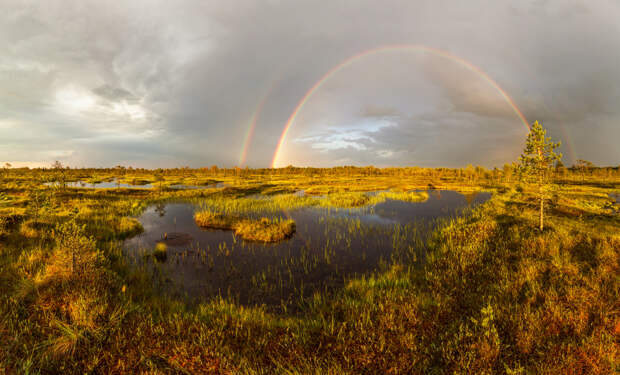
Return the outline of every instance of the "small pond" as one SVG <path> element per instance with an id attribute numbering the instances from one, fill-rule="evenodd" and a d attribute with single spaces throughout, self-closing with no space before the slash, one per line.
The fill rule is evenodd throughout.
<path id="1" fill-rule="evenodd" d="M 84 181 L 77 181 L 67 182 L 65 186 L 72 188 L 99 189 L 113 189 L 117 188 L 136 189 L 151 189 L 158 184 L 145 183 L 141 184 L 134 184 L 122 183 L 118 180 L 114 179 L 115 180 L 97 182 L 93 183 Z M 219 182 L 218 183 L 198 186 L 199 185 L 192 185 L 176 184 L 167 186 L 167 188 L 176 190 L 199 189 L 221 188 L 229 185 L 225 183 Z M 58 186 L 58 182 L 50 182 L 43 184 L 46 186 Z"/>
<path id="2" fill-rule="evenodd" d="M 309 207 L 282 212 L 279 216 L 293 218 L 298 229 L 291 239 L 275 244 L 267 244 L 247 242 L 235 237 L 231 231 L 201 229 L 194 223 L 193 214 L 199 207 L 189 203 L 170 203 L 150 206 L 139 218 L 144 228 L 143 234 L 124 241 L 124 248 L 130 262 L 137 266 L 147 267 L 152 272 L 158 288 L 174 296 L 200 301 L 219 296 L 247 305 L 265 305 L 272 310 L 294 311 L 303 299 L 318 291 L 330 292 L 341 286 L 349 279 L 385 269 L 395 262 L 418 264 L 423 261 L 425 238 L 441 219 L 461 214 L 463 210 L 484 202 L 490 198 L 490 192 L 464 195 L 453 191 L 430 191 L 428 201 L 417 203 L 389 200 L 367 207 L 355 209 L 342 209 Z M 167 244 L 167 255 L 165 261 L 157 261 L 150 255 L 159 241 Z"/>

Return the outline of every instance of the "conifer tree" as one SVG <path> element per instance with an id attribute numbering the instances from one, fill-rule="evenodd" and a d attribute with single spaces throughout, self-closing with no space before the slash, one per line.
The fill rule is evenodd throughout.
<path id="1" fill-rule="evenodd" d="M 539 227 L 542 232 L 543 229 L 544 202 L 549 182 L 549 176 L 553 169 L 556 162 L 560 160 L 562 156 L 560 153 L 556 153 L 555 149 L 559 147 L 560 143 L 553 142 L 550 138 L 546 136 L 546 131 L 537 120 L 531 127 L 526 141 L 526 145 L 520 159 L 522 171 L 527 179 L 537 185 L 540 206 L 539 219 Z"/>

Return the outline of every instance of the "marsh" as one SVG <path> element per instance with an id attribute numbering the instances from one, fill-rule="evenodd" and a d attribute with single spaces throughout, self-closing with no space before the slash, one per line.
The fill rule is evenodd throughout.
<path id="1" fill-rule="evenodd" d="M 403 201 L 388 198 L 376 204 L 355 208 L 340 208 L 317 206 L 295 208 L 275 213 L 276 217 L 293 220 L 297 230 L 291 237 L 274 244 L 268 244 L 245 241 L 230 230 L 201 228 L 194 220 L 195 213 L 200 211 L 200 203 L 173 203 L 152 205 L 138 218 L 144 229 L 143 233 L 126 241 L 123 247 L 134 264 L 148 267 L 158 275 L 153 279 L 164 292 L 197 300 L 203 300 L 222 295 L 245 305 L 266 305 L 275 310 L 298 308 L 304 298 L 318 291 L 331 291 L 343 285 L 347 280 L 387 269 L 395 261 L 422 261 L 424 257 L 424 243 L 426 236 L 440 224 L 442 219 L 459 215 L 489 199 L 491 194 L 484 192 L 466 195 L 453 191 L 429 191 L 422 202 Z M 167 244 L 168 253 L 167 262 L 149 262 L 149 256 L 158 243 Z M 250 213 L 259 216 L 266 213 L 258 210 Z M 369 192 L 368 196 L 376 196 L 379 192 Z M 319 201 L 327 197 L 315 197 Z"/>

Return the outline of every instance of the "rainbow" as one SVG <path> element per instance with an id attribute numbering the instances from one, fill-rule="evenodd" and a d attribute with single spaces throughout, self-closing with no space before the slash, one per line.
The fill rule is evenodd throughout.
<path id="1" fill-rule="evenodd" d="M 250 123 L 246 132 L 243 145 L 241 152 L 239 156 L 239 166 L 244 167 L 246 162 L 247 156 L 256 125 L 258 119 L 261 113 L 265 103 L 275 85 L 275 81 L 263 95 L 253 113 L 250 120 Z"/>
<path id="2" fill-rule="evenodd" d="M 260 100 L 259 104 L 254 111 L 251 118 L 250 123 L 246 132 L 243 145 L 241 152 L 239 156 L 239 167 L 244 167 L 246 161 L 247 155 L 256 124 L 258 116 L 262 109 L 263 104 L 265 101 L 266 95 Z"/>
<path id="3" fill-rule="evenodd" d="M 523 124 L 529 132 L 530 127 L 528 121 L 512 99 L 499 85 L 499 84 L 478 67 L 467 61 L 446 51 L 422 45 L 387 45 L 361 52 L 346 59 L 332 68 L 319 79 L 305 94 L 297 104 L 287 121 L 280 137 L 272 160 L 271 167 L 275 168 L 278 163 L 282 148 L 287 135 L 299 112 L 314 93 L 331 77 L 339 71 L 364 57 L 388 51 L 401 50 L 423 51 L 438 56 L 442 57 L 459 64 L 471 71 L 476 73 L 497 90 L 510 106 Z"/>

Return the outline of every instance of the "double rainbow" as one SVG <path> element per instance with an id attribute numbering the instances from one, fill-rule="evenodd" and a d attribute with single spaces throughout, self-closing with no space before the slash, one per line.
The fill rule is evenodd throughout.
<path id="1" fill-rule="evenodd" d="M 270 167 L 275 168 L 278 163 L 282 148 L 288 133 L 298 114 L 305 104 L 320 87 L 333 76 L 342 69 L 367 56 L 393 50 L 407 50 L 427 52 L 437 56 L 445 58 L 458 64 L 477 74 L 495 88 L 506 101 L 529 132 L 529 124 L 527 120 L 512 98 L 500 87 L 498 83 L 478 67 L 467 61 L 446 51 L 422 45 L 388 45 L 364 51 L 348 58 L 338 64 L 332 68 L 317 81 L 305 94 L 301 99 L 288 119 L 279 140 Z M 260 106 L 262 108 L 262 100 Z"/>

